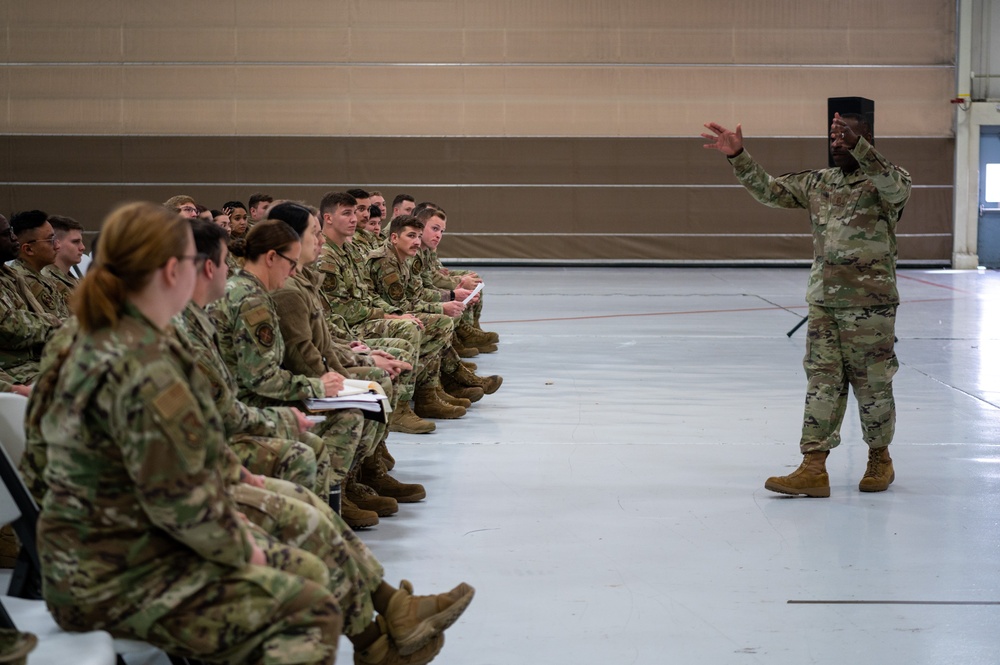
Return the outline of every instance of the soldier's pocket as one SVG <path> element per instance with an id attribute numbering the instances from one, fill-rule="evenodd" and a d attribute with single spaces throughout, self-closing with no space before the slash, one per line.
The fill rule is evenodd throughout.
<path id="1" fill-rule="evenodd" d="M 891 357 L 868 366 L 867 370 L 869 387 L 873 390 L 881 390 L 890 385 L 892 380 L 898 369 L 898 360 L 894 354 Z"/>

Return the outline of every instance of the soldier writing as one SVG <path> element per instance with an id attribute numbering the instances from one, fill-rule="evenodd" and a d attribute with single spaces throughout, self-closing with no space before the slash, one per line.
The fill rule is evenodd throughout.
<path id="1" fill-rule="evenodd" d="M 868 465 L 858 489 L 868 492 L 885 491 L 894 480 L 894 469 L 887 449 L 893 437 L 896 416 L 891 381 L 899 366 L 894 350 L 894 326 L 898 297 L 895 272 L 896 254 L 895 227 L 912 189 L 910 175 L 875 151 L 873 134 L 863 115 L 835 114 L 830 127 L 830 148 L 835 167 L 771 177 L 744 149 L 741 124 L 733 132 L 716 123 L 706 123 L 705 148 L 721 151 L 729 160 L 739 181 L 756 200 L 771 207 L 808 209 L 811 217 L 814 253 L 807 291 L 809 309 L 807 343 L 804 365 L 808 383 L 800 448 L 804 461 L 791 475 L 767 478 L 765 489 L 783 494 L 829 497 L 829 479 L 825 465 L 829 452 L 840 443 L 840 427 L 846 410 L 848 385 L 857 399 L 864 438 L 869 447 Z"/>

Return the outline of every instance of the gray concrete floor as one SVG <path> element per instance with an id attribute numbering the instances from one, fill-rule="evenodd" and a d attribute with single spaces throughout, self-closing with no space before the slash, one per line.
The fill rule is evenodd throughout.
<path id="1" fill-rule="evenodd" d="M 426 484 L 427 501 L 406 507 L 362 536 L 385 565 L 389 581 L 412 580 L 418 593 L 442 590 L 463 579 L 477 587 L 477 600 L 449 632 L 438 663 L 472 665 L 531 663 L 559 664 L 768 663 L 997 663 L 1000 650 L 1000 448 L 1000 310 L 992 303 L 1000 292 L 1000 273 L 902 270 L 897 335 L 901 369 L 895 381 L 898 423 L 893 451 L 897 480 L 885 494 L 861 494 L 856 489 L 867 459 L 853 400 L 843 427 L 844 443 L 829 459 L 833 495 L 828 499 L 787 498 L 763 490 L 764 478 L 795 468 L 804 388 L 802 329 L 790 339 L 784 334 L 803 316 L 806 269 L 588 269 L 483 267 L 487 291 L 484 326 L 502 335 L 500 352 L 476 358 L 481 372 L 503 374 L 505 384 L 459 421 L 441 421 L 435 434 L 389 437 L 398 479 Z M 349 662 L 350 644 L 342 639 L 339 661 Z"/>

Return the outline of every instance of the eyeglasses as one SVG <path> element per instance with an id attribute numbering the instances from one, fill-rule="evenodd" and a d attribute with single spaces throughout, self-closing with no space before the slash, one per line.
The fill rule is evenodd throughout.
<path id="1" fill-rule="evenodd" d="M 187 213 L 196 213 L 199 211 L 196 207 L 188 205 L 189 206 L 183 206 L 179 208 L 179 211 Z"/>
<path id="2" fill-rule="evenodd" d="M 28 245 L 36 243 L 49 243 L 54 246 L 56 244 L 57 240 L 56 236 L 54 235 L 47 238 L 37 239 L 29 241 L 22 243 L 24 245 Z M 10 232 L 13 238 L 13 231 L 11 228 Z"/>
<path id="3" fill-rule="evenodd" d="M 286 256 L 282 253 L 275 250 L 275 254 L 282 258 L 290 263 L 291 269 L 294 273 L 298 266 L 298 261 Z"/>

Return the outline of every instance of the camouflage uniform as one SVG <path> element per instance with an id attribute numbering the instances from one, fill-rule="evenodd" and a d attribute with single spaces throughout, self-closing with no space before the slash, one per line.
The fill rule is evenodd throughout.
<path id="1" fill-rule="evenodd" d="M 61 318 L 65 320 L 72 315 L 71 309 L 69 305 L 71 296 L 79 282 L 77 276 L 72 273 L 68 275 L 64 273 L 53 263 L 44 267 L 41 271 L 42 277 L 46 279 L 52 284 L 55 289 L 56 293 L 61 300 L 66 316 Z"/>
<path id="2" fill-rule="evenodd" d="M 0 264 L 0 369 L 8 373 L 17 383 L 32 384 L 37 375 L 39 355 L 45 342 L 62 321 L 47 312 L 31 293 L 22 277 L 7 265 Z"/>
<path id="3" fill-rule="evenodd" d="M 840 427 L 846 408 L 848 384 L 853 388 L 858 404 L 865 441 L 873 450 L 890 445 L 894 432 L 895 412 L 891 381 L 899 366 L 894 351 L 894 324 L 898 297 L 895 274 L 896 248 L 895 227 L 911 190 L 910 174 L 887 161 L 862 137 L 851 152 L 860 168 L 847 175 L 838 167 L 771 177 L 745 151 L 730 159 L 738 179 L 757 201 L 772 207 L 809 209 L 812 224 L 814 256 L 807 292 L 809 315 L 807 347 L 804 362 L 808 382 L 801 449 L 805 453 L 830 450 L 840 444 Z"/>
<path id="4" fill-rule="evenodd" d="M 365 271 L 369 276 L 376 293 L 386 302 L 399 311 L 415 314 L 424 324 L 422 335 L 425 341 L 420 349 L 424 365 L 417 379 L 418 384 L 439 385 L 442 358 L 451 347 L 455 325 L 453 318 L 444 314 L 441 304 L 422 301 L 419 296 L 424 289 L 419 276 L 414 274 L 408 262 L 400 262 L 391 243 L 388 239 L 381 247 L 368 256 Z"/>
<path id="5" fill-rule="evenodd" d="M 19 257 L 11 265 L 12 270 L 23 279 L 29 290 L 46 312 L 55 316 L 61 321 L 66 320 L 71 314 L 64 296 L 52 281 L 35 270 Z"/>
<path id="6" fill-rule="evenodd" d="M 332 663 L 342 623 L 336 600 L 321 584 L 329 582 L 325 567 L 310 554 L 282 545 L 242 519 L 227 490 L 234 465 L 221 433 L 224 425 L 211 400 L 209 388 L 195 361 L 168 335 L 163 335 L 130 306 L 116 328 L 79 335 L 43 376 L 29 403 L 29 448 L 44 447 L 43 457 L 25 453 L 25 465 L 42 459 L 46 491 L 37 528 L 45 598 L 58 623 L 67 630 L 107 630 L 116 636 L 143 639 L 172 653 L 216 662 Z M 249 565 L 252 541 L 266 554 L 269 566 Z M 288 571 L 308 572 L 321 578 L 316 582 Z"/>
<path id="7" fill-rule="evenodd" d="M 318 285 L 324 276 L 308 267 L 304 267 L 286 281 L 285 286 L 272 294 L 277 313 L 282 335 L 286 342 L 283 364 L 289 371 L 307 376 L 319 376 L 331 370 L 347 377 L 379 382 L 390 399 L 390 408 L 395 408 L 398 395 L 387 373 L 375 366 L 373 358 L 356 353 L 346 344 L 334 340 L 325 319 L 323 304 Z M 388 426 L 373 420 L 365 419 L 359 457 L 368 457 L 388 435 Z"/>
<path id="8" fill-rule="evenodd" d="M 221 356 L 234 374 L 239 388 L 238 399 L 254 406 L 290 405 L 308 398 L 324 396 L 325 392 L 320 379 L 290 372 L 281 365 L 285 347 L 273 301 L 259 280 L 248 271 L 241 271 L 229 279 L 224 297 L 211 305 L 210 311 L 217 328 Z M 315 431 L 326 442 L 330 460 L 330 484 L 337 484 L 346 476 L 356 455 L 362 432 L 363 418 L 360 411 L 351 409 L 329 412 L 325 420 L 316 426 Z"/>
<path id="9" fill-rule="evenodd" d="M 461 277 L 471 272 L 463 270 L 451 270 L 447 275 L 443 273 L 444 268 L 436 251 L 427 247 L 422 247 L 413 263 L 414 269 L 420 274 L 427 298 L 433 298 L 433 291 L 439 293 L 442 301 L 445 296 L 445 292 L 453 291 L 461 281 Z M 478 328 L 484 301 L 485 294 L 481 290 L 478 299 L 463 312 L 461 319 L 466 322 Z"/>
<path id="10" fill-rule="evenodd" d="M 0 370 L 0 392 L 12 392 L 12 388 L 17 382 L 7 373 Z"/>
<path id="11" fill-rule="evenodd" d="M 215 327 L 205 312 L 191 301 L 183 312 L 173 320 L 179 339 L 197 360 L 211 387 L 216 408 L 223 417 L 230 446 L 248 469 L 254 473 L 285 479 L 308 487 L 322 496 L 328 496 L 330 487 L 329 455 L 323 439 L 308 432 L 299 434 L 297 418 L 290 408 L 278 407 L 258 408 L 245 405 L 235 398 L 238 387 L 235 379 L 220 355 Z"/>
<path id="12" fill-rule="evenodd" d="M 356 261 L 348 243 L 340 248 L 327 238 L 322 247 L 318 270 L 324 276 L 319 286 L 324 302 L 324 307 L 331 329 L 346 326 L 347 336 L 367 341 L 373 339 L 401 339 L 408 343 L 419 355 L 413 363 L 417 384 L 424 383 L 428 374 L 426 367 L 429 358 L 440 346 L 437 341 L 423 334 L 415 321 L 403 319 L 385 319 L 385 314 L 403 314 L 401 310 L 387 303 L 373 290 L 368 287 L 368 278 L 364 270 Z"/>

